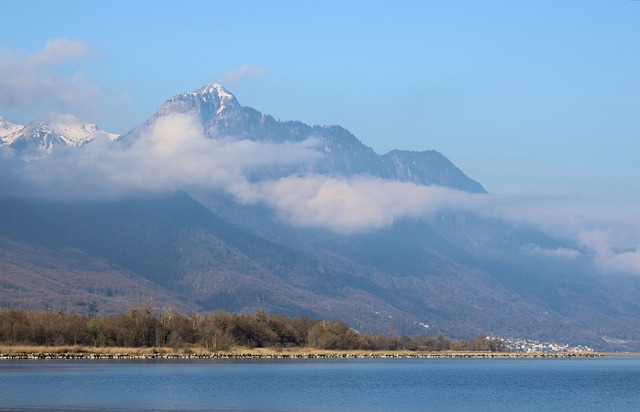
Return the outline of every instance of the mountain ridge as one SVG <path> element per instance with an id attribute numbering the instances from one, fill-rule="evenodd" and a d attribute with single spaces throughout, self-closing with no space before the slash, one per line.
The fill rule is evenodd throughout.
<path id="1" fill-rule="evenodd" d="M 80 147 L 97 138 L 116 140 L 118 135 L 106 132 L 101 129 L 95 124 L 83 122 L 71 114 L 51 114 L 32 121 L 26 126 L 14 125 L 0 118 L 4 122 L 0 126 L 6 130 L 0 137 L 0 146 L 8 146 L 28 159 L 44 156 L 51 153 L 55 147 Z"/>
<path id="2" fill-rule="evenodd" d="M 369 175 L 385 179 L 427 185 L 437 185 L 474 193 L 487 193 L 481 184 L 470 178 L 442 154 L 434 150 L 415 152 L 396 150 L 383 155 L 378 154 L 343 127 L 335 125 L 325 126 L 311 126 L 298 121 L 279 121 L 252 108 L 240 105 L 234 95 L 227 91 L 222 85 L 213 83 L 190 93 L 177 94 L 163 103 L 153 116 L 148 119 L 141 125 L 122 135 L 107 133 L 94 124 L 82 122 L 70 114 L 45 116 L 25 126 L 13 125 L 2 118 L 4 134 L 0 136 L 0 145 L 12 148 L 27 160 L 42 157 L 51 153 L 55 147 L 80 147 L 98 138 L 114 140 L 128 144 L 150 130 L 159 119 L 177 113 L 195 113 L 207 137 L 211 139 L 229 138 L 271 143 L 300 142 L 311 137 L 320 140 L 322 157 L 319 161 L 294 168 L 284 167 L 273 169 L 267 177 L 280 177 L 294 173 L 316 173 L 333 176 Z"/>
<path id="3" fill-rule="evenodd" d="M 245 139 L 268 143 L 299 142 L 312 137 L 321 140 L 323 158 L 314 164 L 304 166 L 304 170 L 295 170 L 287 169 L 277 176 L 294 172 L 312 172 L 329 175 L 351 176 L 364 174 L 390 180 L 416 183 L 422 185 L 437 185 L 474 193 L 487 193 L 482 185 L 469 177 L 438 151 L 411 152 L 398 150 L 382 155 L 377 154 L 346 129 L 338 125 L 311 126 L 298 121 L 279 121 L 252 108 L 240 105 L 235 97 L 222 86 L 218 84 L 210 84 L 190 93 L 178 94 L 165 102 L 154 115 L 145 122 L 144 126 L 122 136 L 123 141 L 137 138 L 146 129 L 150 128 L 161 118 L 174 113 L 195 113 L 208 138 L 217 139 L 230 137 L 239 140 Z"/>

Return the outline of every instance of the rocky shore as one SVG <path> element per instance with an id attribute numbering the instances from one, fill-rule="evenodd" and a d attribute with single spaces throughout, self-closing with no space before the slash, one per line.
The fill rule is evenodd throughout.
<path id="1" fill-rule="evenodd" d="M 61 353 L 0 353 L 0 360 L 22 360 L 69 359 L 163 359 L 169 360 L 174 359 L 361 359 L 365 358 L 380 359 L 398 359 L 402 358 L 415 359 L 444 358 L 501 358 L 505 359 L 516 358 L 579 358 L 606 357 L 606 354 L 590 352 L 584 353 L 527 353 L 505 352 L 439 352 L 417 353 L 389 353 L 385 352 L 357 353 L 342 352 L 330 353 L 240 353 L 224 353 L 196 354 L 190 353 L 174 354 L 152 353 L 147 354 L 125 353 L 75 353 L 71 352 Z"/>

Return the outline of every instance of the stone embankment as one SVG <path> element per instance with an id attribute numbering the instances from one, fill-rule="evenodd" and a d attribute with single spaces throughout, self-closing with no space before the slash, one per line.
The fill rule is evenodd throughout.
<path id="1" fill-rule="evenodd" d="M 445 358 L 492 358 L 496 359 L 523 358 L 579 358 L 606 357 L 606 354 L 592 352 L 584 353 L 525 353 L 503 352 L 473 352 L 455 353 L 447 352 L 439 353 L 435 352 L 429 353 L 371 353 L 297 353 L 289 354 L 285 353 L 267 354 L 245 353 L 175 354 L 142 354 L 120 353 L 111 354 L 91 353 L 0 353 L 0 360 L 24 360 L 31 359 L 35 360 L 54 359 L 183 359 L 361 359 L 365 358 L 380 359 L 399 359 L 403 358 L 412 359 Z"/>

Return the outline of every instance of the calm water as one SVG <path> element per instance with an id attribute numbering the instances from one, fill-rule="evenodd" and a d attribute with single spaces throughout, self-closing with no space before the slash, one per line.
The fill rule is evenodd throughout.
<path id="1" fill-rule="evenodd" d="M 114 361 L 85 360 L 71 361 L 0 361 L 0 410 L 95 411 L 153 411 L 225 410 L 236 411 L 398 411 L 535 410 L 614 411 L 637 410 L 640 406 L 640 357 L 611 357 L 602 359 L 493 359 L 300 360 Z"/>

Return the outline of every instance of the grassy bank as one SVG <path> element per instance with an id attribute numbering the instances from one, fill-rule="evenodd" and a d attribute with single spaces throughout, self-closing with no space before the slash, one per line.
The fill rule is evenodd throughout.
<path id="1" fill-rule="evenodd" d="M 248 348 L 238 347 L 225 351 L 212 352 L 201 348 L 182 348 L 178 349 L 163 347 L 142 348 L 67 346 L 0 346 L 0 359 L 186 359 L 227 358 L 240 359 L 244 358 L 269 359 L 282 358 L 286 359 L 323 358 L 555 358 L 578 357 L 601 357 L 606 355 L 598 353 L 525 353 L 503 352 L 447 351 L 410 351 L 322 350 L 311 348 L 289 348 L 285 349 L 269 348 Z"/>

